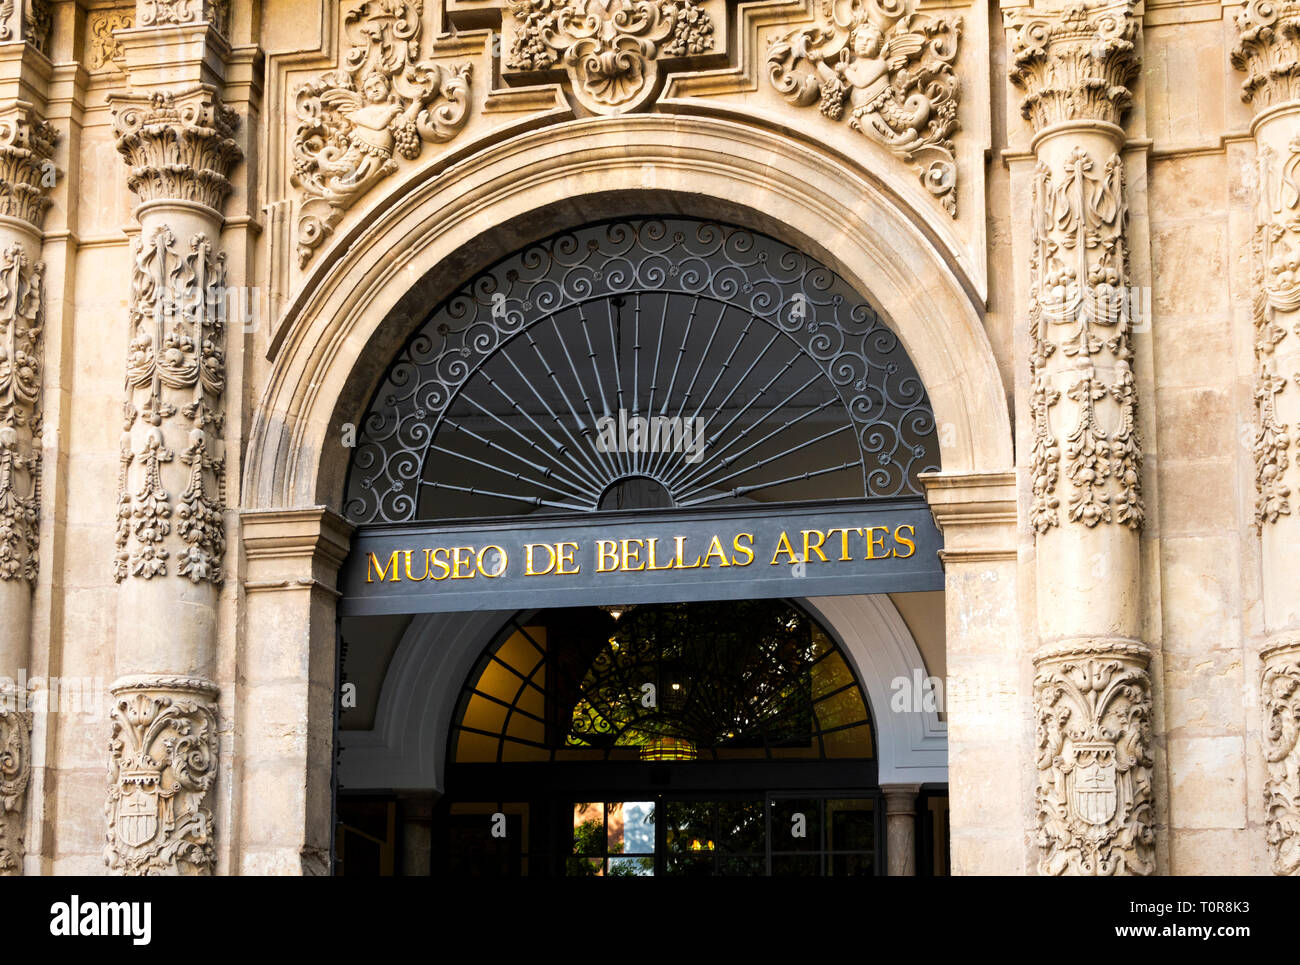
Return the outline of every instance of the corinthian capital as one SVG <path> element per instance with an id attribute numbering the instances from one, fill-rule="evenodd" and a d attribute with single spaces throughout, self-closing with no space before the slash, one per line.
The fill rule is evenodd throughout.
<path id="1" fill-rule="evenodd" d="M 1053 124 L 1072 121 L 1103 121 L 1119 126 L 1131 102 L 1130 84 L 1140 70 L 1135 41 L 1139 30 L 1134 0 L 1096 4 L 1072 2 L 1056 10 L 1020 9 L 1005 12 L 1005 25 L 1013 31 L 1011 81 L 1023 91 L 1021 114 L 1038 132 Z"/>
<path id="2" fill-rule="evenodd" d="M 238 113 L 223 103 L 212 88 L 201 85 L 182 92 L 120 93 L 110 95 L 117 148 L 129 167 L 128 185 L 142 203 L 157 200 L 182 200 L 200 203 L 219 213 L 232 188 L 229 176 L 243 155 L 233 137 L 238 125 Z"/>
<path id="3" fill-rule="evenodd" d="M 1300 3 L 1269 0 L 1251 0 L 1243 11 L 1235 16 L 1235 23 L 1241 35 L 1231 54 L 1233 66 L 1249 75 L 1242 85 L 1242 99 L 1258 111 L 1280 104 L 1300 99 Z"/>
<path id="4" fill-rule="evenodd" d="M 38 231 L 42 229 L 46 212 L 52 202 L 47 195 L 56 182 L 56 170 L 52 158 L 58 135 L 56 130 L 32 110 L 30 106 L 19 102 L 13 102 L 0 111 L 0 214 L 25 221 Z"/>

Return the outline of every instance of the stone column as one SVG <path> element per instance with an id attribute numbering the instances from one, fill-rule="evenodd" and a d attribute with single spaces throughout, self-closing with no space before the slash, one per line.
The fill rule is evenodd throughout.
<path id="1" fill-rule="evenodd" d="M 26 678 L 30 675 L 31 603 L 38 572 L 44 315 L 41 253 L 42 231 L 57 173 L 52 158 L 57 133 L 28 102 L 8 95 L 29 93 L 33 74 L 49 64 L 41 49 L 49 36 L 48 11 L 20 8 L 0 14 L 0 40 L 11 42 L 0 61 L 0 875 L 22 874 L 26 796 L 31 773 L 31 712 L 27 706 Z M 42 17 L 37 24 L 33 10 Z"/>
<path id="2" fill-rule="evenodd" d="M 1133 2 L 1099 4 L 1073 3 L 1061 9 L 1028 8 L 1005 11 L 1011 39 L 1011 82 L 1024 93 L 1020 111 L 1033 130 L 1031 149 L 1036 159 L 1030 227 L 1028 358 L 1030 374 L 1031 466 L 1039 647 L 1033 658 L 1038 780 L 1036 801 L 1040 874 L 1152 874 L 1155 870 L 1153 819 L 1150 650 L 1141 640 L 1140 532 L 1144 515 L 1141 487 L 1141 449 L 1137 431 L 1125 183 L 1123 122 L 1138 69 L 1139 10 Z"/>
<path id="3" fill-rule="evenodd" d="M 1252 247 L 1252 286 L 1255 360 L 1255 520 L 1261 541 L 1262 587 L 1265 640 L 1261 655 L 1264 753 L 1268 771 L 1265 792 L 1267 838 L 1276 874 L 1300 874 L 1300 681 L 1300 518 L 1291 501 L 1300 478 L 1293 440 L 1300 423 L 1300 176 L 1300 3 L 1253 0 L 1235 19 L 1241 38 L 1232 52 L 1233 66 L 1247 74 L 1241 98 L 1256 112 L 1250 129 L 1256 143 L 1258 176 L 1255 186 L 1256 223 Z"/>
<path id="4" fill-rule="evenodd" d="M 916 876 L 915 847 L 916 799 L 920 789 L 920 784 L 898 784 L 881 786 L 886 802 L 887 870 L 889 876 Z"/>
<path id="5" fill-rule="evenodd" d="M 160 86 L 158 81 L 179 75 L 206 76 L 203 51 L 220 56 L 226 49 L 212 22 L 162 27 L 201 5 L 148 3 L 137 14 L 143 29 L 120 32 L 134 85 L 138 76 L 150 86 L 109 95 L 117 146 L 128 167 L 127 185 L 138 199 L 139 239 L 134 252 L 130 290 L 114 577 L 120 585 L 112 716 L 107 863 L 120 874 L 211 874 L 214 862 L 214 830 L 209 794 L 217 773 L 218 689 L 214 681 L 218 593 L 224 577 L 225 537 L 225 256 L 219 251 L 223 205 L 232 188 L 229 176 L 243 155 L 233 137 L 238 119 L 213 86 L 200 80 Z M 167 63 L 182 53 L 180 67 Z"/>

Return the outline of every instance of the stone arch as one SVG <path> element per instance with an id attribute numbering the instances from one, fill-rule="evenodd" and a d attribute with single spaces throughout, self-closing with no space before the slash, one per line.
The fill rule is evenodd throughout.
<path id="1" fill-rule="evenodd" d="M 1008 401 L 966 277 L 870 177 L 797 141 L 760 129 L 714 118 L 651 116 L 587 120 L 520 135 L 413 185 L 352 230 L 305 280 L 271 338 L 271 373 L 252 422 L 242 501 L 246 509 L 340 504 L 348 450 L 328 444 L 343 422 L 356 417 L 391 356 L 424 312 L 473 271 L 553 230 L 623 213 L 668 214 L 687 211 L 772 234 L 822 260 L 873 299 L 916 363 L 941 429 L 943 473 L 1005 470 L 1013 464 Z"/>

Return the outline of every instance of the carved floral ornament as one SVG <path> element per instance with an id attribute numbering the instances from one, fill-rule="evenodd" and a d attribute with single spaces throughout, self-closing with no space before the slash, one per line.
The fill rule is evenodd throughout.
<path id="1" fill-rule="evenodd" d="M 464 126 L 468 116 L 470 64 L 447 66 L 418 58 L 423 6 L 419 0 L 370 0 L 350 10 L 344 17 L 344 31 L 350 45 L 338 70 L 329 71 L 298 89 L 295 102 L 299 121 L 293 140 L 293 184 L 302 189 L 303 199 L 298 222 L 298 260 L 301 268 L 359 196 L 399 168 L 395 154 L 412 161 L 420 156 L 423 143 L 445 143 Z"/>
<path id="2" fill-rule="evenodd" d="M 766 58 L 769 81 L 792 103 L 799 106 L 818 104 L 822 115 L 835 122 L 847 117 L 851 129 L 878 143 L 918 169 L 922 182 L 952 216 L 956 215 L 956 170 L 952 137 L 958 129 L 957 112 L 959 85 L 952 69 L 963 21 L 914 13 L 914 0 L 822 0 L 819 25 L 791 32 L 773 41 Z"/>
<path id="3" fill-rule="evenodd" d="M 1105 641 L 1041 655 L 1035 659 L 1034 694 L 1038 780 L 1036 796 L 1040 873 L 1051 875 L 1145 875 L 1155 872 L 1152 790 L 1151 685 L 1148 669 L 1149 652 L 1141 645 Z"/>
<path id="4" fill-rule="evenodd" d="M 42 277 L 44 265 L 29 263 L 21 245 L 13 245 L 0 254 L 0 580 L 23 579 L 36 582 L 39 510 L 41 407 Z"/>
<path id="5" fill-rule="evenodd" d="M 1037 132 L 1053 124 L 1090 119 L 1120 125 L 1132 99 L 1130 87 L 1139 70 L 1136 43 L 1139 27 L 1132 0 L 1097 4 L 1071 2 L 1059 10 L 1013 9 L 1004 13 L 1006 25 L 1014 31 L 1011 44 L 1013 63 L 1009 77 L 1024 93 L 1020 110 Z"/>
<path id="6" fill-rule="evenodd" d="M 1060 524 L 1060 481 L 1064 441 L 1064 471 L 1070 486 L 1065 518 L 1092 527 L 1104 522 L 1140 529 L 1145 515 L 1141 491 L 1141 447 L 1137 429 L 1136 393 L 1132 368 L 1132 306 L 1127 287 L 1126 209 L 1123 160 L 1114 153 L 1101 164 L 1082 149 L 1073 152 L 1059 173 L 1040 163 L 1036 172 L 1031 220 L 1030 306 L 1031 370 L 1030 412 L 1033 437 L 1031 464 L 1033 483 L 1032 523 L 1041 534 Z"/>
<path id="7" fill-rule="evenodd" d="M 660 60 L 704 54 L 713 48 L 713 25 L 707 12 L 694 0 L 508 0 L 516 27 L 507 69 L 519 71 L 543 71 L 562 65 L 567 73 L 575 96 L 586 109 L 598 114 L 614 114 L 636 110 L 656 92 Z"/>
<path id="8" fill-rule="evenodd" d="M 18 107 L 0 116 L 0 215 L 21 219 L 39 231 L 43 226 L 46 212 L 52 203 L 47 191 L 55 185 L 57 170 L 52 159 L 58 134 L 55 128 L 26 108 Z"/>
<path id="9" fill-rule="evenodd" d="M 13 689 L 0 686 L 0 876 L 20 874 L 23 851 L 24 800 L 30 777 L 30 745 L 33 711 L 16 709 L 20 706 L 19 697 Z"/>
<path id="10" fill-rule="evenodd" d="M 210 875 L 214 865 L 213 818 L 207 796 L 217 776 L 218 745 L 215 685 L 201 678 L 150 676 L 119 680 L 113 684 L 112 732 L 109 744 L 109 793 L 105 808 L 108 824 L 105 860 L 112 870 L 128 875 Z"/>
<path id="11" fill-rule="evenodd" d="M 1283 0 L 1253 0 L 1234 18 L 1241 37 L 1231 53 L 1233 66 L 1249 75 L 1242 85 L 1242 100 L 1254 107 L 1257 111 L 1300 98 L 1300 3 Z"/>
<path id="12" fill-rule="evenodd" d="M 1262 680 L 1263 738 L 1268 775 L 1265 786 L 1267 837 L 1275 872 L 1284 875 L 1300 875 L 1300 641 L 1293 640 L 1271 648 L 1263 653 L 1264 669 Z"/>
<path id="13" fill-rule="evenodd" d="M 222 34 L 228 33 L 230 6 L 229 0 L 141 0 L 138 5 L 139 25 L 143 27 L 199 24 L 203 22 L 211 23 Z"/>

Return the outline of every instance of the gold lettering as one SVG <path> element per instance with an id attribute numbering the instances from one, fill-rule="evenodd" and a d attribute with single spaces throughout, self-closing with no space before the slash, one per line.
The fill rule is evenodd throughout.
<path id="1" fill-rule="evenodd" d="M 675 568 L 684 569 L 700 568 L 701 564 L 701 559 L 698 554 L 695 563 L 688 565 L 685 564 L 683 555 L 684 549 L 685 536 L 678 536 L 674 538 L 675 540 L 676 553 L 675 564 Z"/>
<path id="2" fill-rule="evenodd" d="M 625 571 L 639 571 L 644 569 L 644 564 L 640 559 L 640 553 L 644 548 L 644 541 L 639 539 L 620 539 L 621 549 L 621 563 L 620 570 Z M 629 554 L 630 544 L 636 544 L 638 551 L 634 554 Z M 631 559 L 642 565 L 630 566 Z"/>
<path id="3" fill-rule="evenodd" d="M 618 566 L 617 544 L 615 540 L 600 539 L 596 540 L 597 548 L 597 572 L 602 573 L 617 570 Z"/>
<path id="4" fill-rule="evenodd" d="M 883 541 L 885 536 L 876 537 L 874 534 L 878 530 L 885 534 L 890 532 L 889 527 L 885 526 L 875 526 L 866 528 L 865 533 L 867 544 L 867 556 L 865 557 L 867 560 L 890 557 L 892 551 L 883 553 L 878 556 L 875 551 L 878 544 L 883 551 L 884 549 Z"/>
<path id="5" fill-rule="evenodd" d="M 439 547 L 434 549 L 431 555 L 431 562 L 442 570 L 441 574 L 432 578 L 436 581 L 440 581 L 447 578 L 451 572 L 448 551 L 447 547 Z M 438 557 L 441 553 L 441 559 Z"/>
<path id="6" fill-rule="evenodd" d="M 483 547 L 477 554 L 476 566 L 479 573 L 488 578 L 495 578 L 503 575 L 506 571 L 508 563 L 508 557 L 504 548 L 498 545 L 493 544 Z M 494 573 L 484 569 L 483 562 L 484 555 L 490 550 L 496 550 L 499 555 L 499 564 Z"/>
<path id="7" fill-rule="evenodd" d="M 525 576 L 545 575 L 551 573 L 556 565 L 556 553 L 553 545 L 546 543 L 525 543 L 525 549 L 526 557 Z M 539 571 L 534 568 L 533 552 L 538 546 L 548 551 L 549 561 L 545 569 Z"/>
<path id="8" fill-rule="evenodd" d="M 396 582 L 400 580 L 398 557 L 399 551 L 394 550 L 387 563 L 381 568 L 375 553 L 368 553 L 367 583 L 373 583 L 372 573 L 377 573 L 380 582 L 384 581 L 387 573 L 388 567 L 392 566 L 392 575 L 389 581 Z"/>
<path id="9" fill-rule="evenodd" d="M 673 569 L 676 565 L 676 560 L 671 560 L 665 565 L 656 565 L 656 554 L 658 538 L 651 538 L 648 540 L 649 546 L 649 560 L 647 568 L 652 571 Z"/>
<path id="10" fill-rule="evenodd" d="M 429 577 L 430 556 L 431 550 L 427 548 L 424 551 L 424 562 L 425 560 L 424 574 L 419 577 L 414 577 L 411 570 L 411 562 L 412 550 L 405 550 L 405 571 L 407 580 L 422 581 Z"/>
<path id="11" fill-rule="evenodd" d="M 777 558 L 783 553 L 787 555 L 791 564 L 795 564 L 801 561 L 795 557 L 785 530 L 780 535 L 777 548 L 769 565 L 778 565 Z"/>
<path id="12" fill-rule="evenodd" d="M 574 553 L 579 545 L 575 542 L 562 542 L 555 545 L 555 555 L 557 562 L 555 571 L 557 575 L 575 575 L 580 573 L 580 567 L 566 570 L 566 566 L 571 566 L 574 562 Z"/>
<path id="13" fill-rule="evenodd" d="M 750 533 L 738 533 L 733 540 L 733 547 L 736 553 L 744 553 L 748 557 L 744 563 L 737 562 L 737 558 L 733 556 L 733 565 L 742 566 L 746 566 L 752 563 L 754 558 L 754 554 L 752 550 L 754 535 Z M 748 546 L 742 546 L 740 542 L 743 537 L 748 541 Z"/>
<path id="14" fill-rule="evenodd" d="M 455 547 L 451 550 L 453 566 L 452 579 L 474 578 L 474 561 L 472 557 L 474 553 L 474 548 L 469 546 Z M 465 573 L 461 572 L 462 566 L 466 566 L 470 569 Z M 466 558 L 462 558 L 462 553 L 467 554 Z"/>
<path id="15" fill-rule="evenodd" d="M 838 527 L 827 530 L 828 537 L 833 533 L 839 532 L 841 534 L 842 546 L 842 554 L 839 561 L 850 561 L 852 557 L 849 550 L 849 534 L 855 532 L 861 536 L 863 532 L 861 527 Z"/>
<path id="16" fill-rule="evenodd" d="M 703 565 L 706 569 L 710 566 L 709 562 L 715 555 L 720 561 L 719 566 L 731 566 L 722 547 L 719 537 L 715 534 L 712 538 L 706 553 L 703 559 Z"/>
<path id="17" fill-rule="evenodd" d="M 803 555 L 805 561 L 811 561 L 810 552 L 815 552 L 822 562 L 827 562 L 827 558 L 821 548 L 827 536 L 818 530 L 802 530 L 803 542 Z M 810 543 L 810 534 L 816 534 L 817 540 L 815 544 Z"/>
<path id="18" fill-rule="evenodd" d="M 893 534 L 895 541 L 908 547 L 908 552 L 904 554 L 899 554 L 895 548 L 893 555 L 898 558 L 907 558 L 914 554 L 915 550 L 915 544 L 912 539 L 909 539 L 900 535 L 902 530 L 908 530 L 911 536 L 915 537 L 915 526 L 907 524 L 896 527 Z"/>

